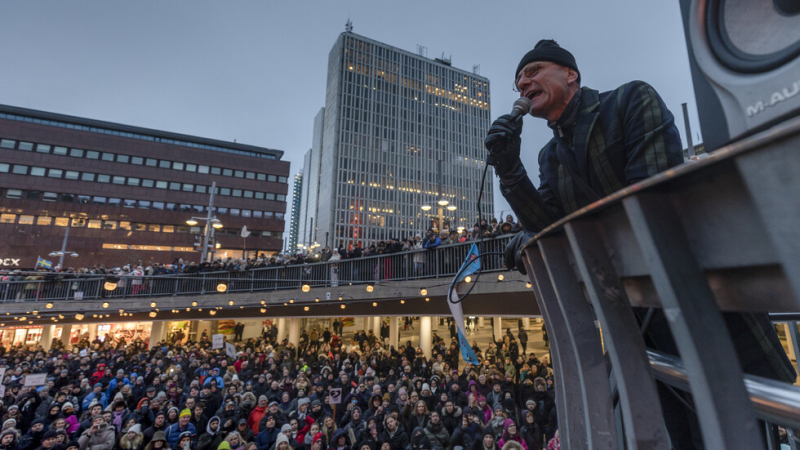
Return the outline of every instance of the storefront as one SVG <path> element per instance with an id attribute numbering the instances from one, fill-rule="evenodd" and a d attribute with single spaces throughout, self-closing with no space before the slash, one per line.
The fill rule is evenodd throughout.
<path id="1" fill-rule="evenodd" d="M 42 326 L 11 326 L 0 329 L 0 342 L 5 347 L 20 345 L 27 346 L 34 346 L 38 345 L 42 334 Z M 60 338 L 61 330 L 58 326 L 54 331 L 54 338 Z"/>

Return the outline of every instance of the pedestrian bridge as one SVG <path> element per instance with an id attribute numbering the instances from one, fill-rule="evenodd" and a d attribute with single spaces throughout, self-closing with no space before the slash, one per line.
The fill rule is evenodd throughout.
<path id="1" fill-rule="evenodd" d="M 394 316 L 449 315 L 449 307 L 445 299 L 450 282 L 461 266 L 472 246 L 471 242 L 441 246 L 430 250 L 419 250 L 331 262 L 273 267 L 233 272 L 205 272 L 189 275 L 169 275 L 120 278 L 104 276 L 65 276 L 46 273 L 41 280 L 8 281 L 0 284 L 0 298 L 5 312 L 28 321 L 51 323 L 54 318 L 62 322 L 73 322 L 78 317 L 88 322 L 215 319 L 230 319 L 259 316 L 270 317 Z M 483 274 L 471 281 L 472 292 L 462 304 L 466 315 L 516 317 L 528 317 L 541 315 L 530 282 L 519 273 L 505 271 L 502 255 L 492 255 L 481 258 Z M 476 242 L 482 253 L 502 253 L 513 234 Z"/>

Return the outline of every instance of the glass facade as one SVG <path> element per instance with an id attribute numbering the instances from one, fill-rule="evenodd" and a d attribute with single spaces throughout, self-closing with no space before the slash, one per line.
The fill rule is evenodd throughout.
<path id="1" fill-rule="evenodd" d="M 290 228 L 287 247 L 286 251 L 291 252 L 296 251 L 298 240 L 298 229 L 302 200 L 303 181 L 304 179 L 302 170 L 294 176 L 293 190 L 293 194 L 291 214 Z"/>
<path id="2" fill-rule="evenodd" d="M 483 140 L 490 124 L 489 79 L 452 67 L 447 61 L 433 60 L 347 32 L 340 35 L 329 56 L 328 81 L 320 157 L 318 198 L 316 211 L 315 240 L 339 247 L 354 245 L 367 246 L 381 240 L 405 237 L 428 230 L 441 210 L 445 226 L 455 229 L 460 226 L 469 227 L 477 221 L 477 200 L 484 163 Z M 493 184 L 488 182 L 481 207 L 486 212 L 493 211 Z M 437 203 L 442 197 L 457 208 L 453 211 L 438 207 Z M 439 192 L 438 161 L 442 161 L 443 190 Z M 423 204 L 432 206 L 430 211 L 422 211 Z"/>

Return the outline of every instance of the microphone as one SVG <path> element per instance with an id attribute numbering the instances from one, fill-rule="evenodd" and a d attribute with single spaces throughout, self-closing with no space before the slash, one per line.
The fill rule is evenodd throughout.
<path id="1" fill-rule="evenodd" d="M 513 120 L 515 120 L 522 116 L 526 115 L 530 111 L 531 107 L 531 101 L 526 97 L 520 97 L 513 103 L 512 110 L 510 114 Z M 487 165 L 495 165 L 497 162 L 497 158 L 493 155 L 492 155 L 487 143 L 487 148 L 490 152 L 487 156 L 486 163 L 487 161 Z"/>
<path id="2" fill-rule="evenodd" d="M 526 97 L 520 97 L 513 103 L 511 115 L 515 118 L 526 115 L 530 112 L 531 106 L 531 100 Z"/>

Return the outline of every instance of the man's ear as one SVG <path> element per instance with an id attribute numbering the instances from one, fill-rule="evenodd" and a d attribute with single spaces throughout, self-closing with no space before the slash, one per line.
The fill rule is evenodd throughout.
<path id="1" fill-rule="evenodd" d="M 578 73 L 575 71 L 571 69 L 567 68 L 567 78 L 568 84 L 570 84 L 577 83 L 578 77 Z"/>

